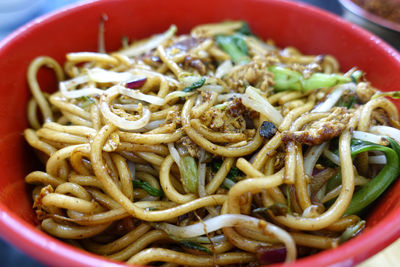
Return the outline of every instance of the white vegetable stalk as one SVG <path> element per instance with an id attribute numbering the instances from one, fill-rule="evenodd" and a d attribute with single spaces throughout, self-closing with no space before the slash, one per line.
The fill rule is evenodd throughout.
<path id="1" fill-rule="evenodd" d="M 222 94 L 218 95 L 217 101 L 218 103 L 220 102 L 224 102 L 234 98 L 234 97 L 238 98 L 242 98 L 243 94 L 237 93 L 228 93 L 226 94 Z"/>
<path id="2" fill-rule="evenodd" d="M 113 104 L 114 109 L 115 108 L 122 109 L 128 111 L 136 111 L 138 107 L 138 105 L 136 104 Z"/>
<path id="3" fill-rule="evenodd" d="M 213 91 L 218 93 L 222 93 L 226 91 L 226 90 L 223 86 L 219 85 L 209 84 L 208 85 L 204 85 L 200 88 L 197 90 L 202 91 Z"/>
<path id="4" fill-rule="evenodd" d="M 353 131 L 353 138 L 359 139 L 361 140 L 370 142 L 382 145 L 384 145 L 386 140 L 383 136 L 378 135 L 366 132 L 360 131 Z"/>
<path id="5" fill-rule="evenodd" d="M 117 115 L 113 113 L 110 109 L 109 103 L 117 96 L 118 96 L 120 92 L 119 90 L 119 86 L 114 86 L 107 90 L 105 95 L 104 93 L 100 99 L 100 108 L 102 115 L 106 118 L 108 122 L 124 130 L 134 130 L 139 129 L 147 125 L 148 121 L 149 123 L 151 112 L 145 107 L 143 107 L 143 113 L 141 118 L 135 121 L 128 120 Z"/>
<path id="6" fill-rule="evenodd" d="M 84 76 L 79 76 L 70 80 L 61 82 L 59 84 L 59 89 L 62 95 L 67 98 L 79 98 L 79 97 L 91 95 L 96 94 L 103 94 L 104 90 L 92 87 L 89 87 L 76 90 L 70 90 L 80 84 L 86 83 L 89 81 L 89 77 L 86 75 L 82 75 Z"/>
<path id="7" fill-rule="evenodd" d="M 181 162 L 181 158 L 178 151 L 177 150 L 174 145 L 174 143 L 168 143 L 168 148 L 171 155 L 178 167 L 179 167 Z"/>
<path id="8" fill-rule="evenodd" d="M 142 76 L 139 76 L 131 74 L 133 73 L 127 72 L 117 72 L 103 69 L 99 68 L 88 69 L 88 76 L 90 80 L 95 82 L 102 83 L 109 83 L 128 82 L 134 80 L 144 79 L 146 77 Z"/>
<path id="9" fill-rule="evenodd" d="M 140 100 L 156 105 L 161 106 L 165 103 L 163 98 L 156 96 L 144 94 L 142 93 L 138 90 L 129 89 L 125 87 L 121 86 L 118 86 L 120 94 L 136 99 Z"/>
<path id="10" fill-rule="evenodd" d="M 350 90 L 354 91 L 356 87 L 357 86 L 353 83 L 346 83 L 344 84 L 338 85 L 334 90 L 334 91 L 330 93 L 327 97 L 325 101 L 316 106 L 311 112 L 325 112 L 329 111 L 332 107 L 334 107 L 337 102 L 341 97 L 345 90 Z"/>
<path id="11" fill-rule="evenodd" d="M 134 180 L 136 176 L 136 170 L 135 163 L 128 160 L 127 162 L 131 177 L 132 180 Z"/>
<path id="12" fill-rule="evenodd" d="M 323 152 L 324 156 L 326 157 L 334 163 L 339 166 L 340 166 L 340 160 L 339 156 L 327 149 L 326 148 Z"/>
<path id="13" fill-rule="evenodd" d="M 119 53 L 123 54 L 124 55 L 133 57 L 134 56 L 138 56 L 157 47 L 167 40 L 171 38 L 175 33 L 177 31 L 177 27 L 175 25 L 171 25 L 169 29 L 165 32 L 161 34 L 155 35 L 147 40 L 146 42 L 142 42 L 138 44 L 135 44 L 127 48 L 120 51 Z"/>
<path id="14" fill-rule="evenodd" d="M 254 87 L 250 86 L 249 85 L 246 89 L 245 95 L 242 96 L 242 103 L 247 107 L 257 111 L 263 115 L 270 121 L 274 123 L 276 125 L 280 125 L 281 121 L 282 123 L 283 118 L 279 111 L 274 108 L 268 101 L 267 99 L 260 95 Z"/>
<path id="15" fill-rule="evenodd" d="M 159 127 L 164 123 L 165 123 L 165 120 L 164 119 L 160 120 L 150 121 L 145 127 L 145 129 L 149 130 L 153 130 Z"/>
<path id="16" fill-rule="evenodd" d="M 385 164 L 387 163 L 386 156 L 384 155 L 377 155 L 375 156 L 369 156 L 368 158 L 368 162 L 371 164 Z"/>
<path id="17" fill-rule="evenodd" d="M 279 227 L 265 221 L 250 216 L 239 214 L 224 214 L 198 223 L 186 226 L 178 226 L 166 223 L 161 223 L 157 224 L 157 228 L 164 230 L 167 234 L 181 238 L 191 238 L 213 232 L 226 227 L 242 226 L 253 229 L 265 231 L 272 234 L 285 244 L 287 251 L 285 262 L 290 262 L 295 260 L 296 256 L 296 247 L 293 239 L 288 233 Z M 265 229 L 260 229 L 261 226 Z"/>
<path id="18" fill-rule="evenodd" d="M 100 95 L 104 93 L 104 90 L 92 87 L 82 88 L 84 89 L 73 90 L 69 91 L 67 88 L 65 83 L 64 82 L 60 82 L 59 87 L 61 93 L 64 97 L 72 99 L 73 98 L 79 98 L 84 96 L 88 96 L 96 94 L 100 94 Z"/>
<path id="19" fill-rule="evenodd" d="M 172 100 L 180 97 L 186 97 L 190 96 L 194 94 L 194 92 L 175 91 L 172 92 L 166 95 L 164 99 L 165 103 L 167 103 Z"/>
<path id="20" fill-rule="evenodd" d="M 215 77 L 220 78 L 221 78 L 232 70 L 233 66 L 231 60 L 227 60 L 218 66 L 218 67 L 215 74 Z"/>
<path id="21" fill-rule="evenodd" d="M 181 83 L 185 86 L 189 86 L 195 82 L 196 82 L 201 79 L 201 76 L 197 75 L 192 75 L 192 73 L 184 72 L 180 74 L 178 78 Z"/>
<path id="22" fill-rule="evenodd" d="M 399 143 L 400 143 L 400 130 L 389 126 L 372 126 L 370 129 L 371 132 L 376 134 L 381 135 L 387 136 L 392 138 Z"/>
<path id="23" fill-rule="evenodd" d="M 143 75 L 146 77 L 157 77 L 162 79 L 166 79 L 170 84 L 177 86 L 179 85 L 179 82 L 175 79 L 171 77 L 163 75 L 163 74 L 153 71 L 149 69 L 140 68 L 137 68 L 129 70 L 129 72 L 135 75 Z"/>
<path id="24" fill-rule="evenodd" d="M 230 189 L 231 188 L 236 184 L 231 180 L 227 178 L 225 178 L 223 182 L 223 185 L 228 188 Z"/>
<path id="25" fill-rule="evenodd" d="M 305 155 L 304 160 L 304 164 L 305 174 L 309 176 L 312 176 L 312 173 L 315 165 L 320 156 L 327 145 L 327 143 L 326 142 L 319 145 L 311 147 L 307 152 Z"/>
<path id="26" fill-rule="evenodd" d="M 89 76 L 85 75 L 81 75 L 83 76 L 78 76 L 74 78 L 63 82 L 68 89 L 71 87 L 72 87 L 85 83 L 89 81 Z"/>

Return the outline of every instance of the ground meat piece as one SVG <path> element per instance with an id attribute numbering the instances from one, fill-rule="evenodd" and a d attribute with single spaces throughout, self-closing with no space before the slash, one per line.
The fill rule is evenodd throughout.
<path id="1" fill-rule="evenodd" d="M 274 168 L 276 170 L 283 168 L 284 164 L 285 164 L 285 160 L 286 152 L 284 152 L 280 151 L 282 152 L 278 152 L 275 157 Z"/>
<path id="2" fill-rule="evenodd" d="M 269 85 L 273 84 L 273 78 L 267 67 L 262 59 L 254 58 L 252 63 L 251 63 L 236 67 L 234 69 L 232 72 L 224 76 L 223 79 L 227 84 L 232 89 L 237 92 L 243 93 L 247 86 L 251 85 L 258 88 L 262 91 L 265 91 Z"/>
<path id="3" fill-rule="evenodd" d="M 177 127 L 181 126 L 181 116 L 180 112 L 176 111 L 169 111 L 165 119 L 165 124 L 175 123 Z"/>
<path id="4" fill-rule="evenodd" d="M 212 95 L 211 91 L 203 91 L 202 90 L 201 95 L 202 99 L 201 97 L 203 103 L 206 102 L 210 101 L 210 100 L 212 96 Z"/>
<path id="5" fill-rule="evenodd" d="M 376 92 L 376 88 L 375 90 L 369 83 L 363 82 L 361 82 L 357 84 L 355 92 L 359 100 L 363 103 L 367 103 Z"/>
<path id="6" fill-rule="evenodd" d="M 191 156 L 195 158 L 200 158 L 200 147 L 195 143 L 187 136 L 183 137 L 177 141 L 177 147 L 180 154 L 184 154 L 188 153 Z"/>
<path id="7" fill-rule="evenodd" d="M 235 117 L 242 115 L 246 112 L 246 108 L 242 103 L 241 99 L 239 98 L 234 97 L 233 99 L 228 105 L 226 109 L 226 111 L 230 116 Z"/>
<path id="8" fill-rule="evenodd" d="M 42 199 L 47 195 L 54 192 L 54 191 L 51 185 L 47 185 L 41 189 L 40 193 L 36 198 L 34 201 L 33 208 L 36 208 L 41 209 L 42 203 Z"/>
<path id="9" fill-rule="evenodd" d="M 184 58 L 184 62 L 185 70 L 187 67 L 191 67 L 197 70 L 200 75 L 205 75 L 207 70 L 206 65 L 198 58 L 191 56 L 187 56 Z"/>
<path id="10" fill-rule="evenodd" d="M 240 132 L 242 133 L 246 128 L 246 122 L 243 116 L 239 116 L 235 117 L 227 116 L 227 120 L 225 122 L 224 132 Z"/>
<path id="11" fill-rule="evenodd" d="M 213 118 L 211 123 L 210 126 L 211 129 L 219 131 L 223 131 L 224 125 L 224 112 L 218 109 L 212 112 L 212 118 Z"/>
<path id="12" fill-rule="evenodd" d="M 229 132 L 242 133 L 246 128 L 246 121 L 243 115 L 239 115 L 236 113 L 234 113 L 234 116 L 230 115 L 227 111 L 233 112 L 233 109 L 227 109 L 223 110 L 215 108 L 211 108 L 203 113 L 200 118 L 201 122 L 206 126 L 215 131 L 220 132 Z"/>
<path id="13" fill-rule="evenodd" d="M 229 101 L 225 109 L 211 108 L 202 114 L 199 118 L 202 124 L 217 132 L 232 133 L 243 133 L 248 129 L 253 129 L 252 118 L 254 118 L 254 114 L 248 111 L 239 98 L 233 98 L 233 100 Z"/>
<path id="14" fill-rule="evenodd" d="M 308 125 L 301 130 L 292 132 L 288 131 L 283 132 L 282 141 L 284 142 L 295 141 L 302 144 L 313 145 L 317 145 L 329 140 L 340 135 L 346 127 L 348 122 L 352 116 L 352 113 L 349 113 L 347 109 L 342 107 L 334 107 L 330 112 L 329 116 L 319 120 L 313 122 Z"/>

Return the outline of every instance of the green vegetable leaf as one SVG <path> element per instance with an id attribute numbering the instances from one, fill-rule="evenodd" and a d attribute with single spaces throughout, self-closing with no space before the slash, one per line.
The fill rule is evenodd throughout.
<path id="1" fill-rule="evenodd" d="M 190 156 L 185 156 L 181 158 L 180 167 L 181 177 L 185 190 L 190 193 L 196 193 L 198 190 L 198 180 L 197 165 L 194 158 Z"/>
<path id="2" fill-rule="evenodd" d="M 291 214 L 292 212 L 291 198 L 290 189 L 290 188 L 287 184 L 286 188 L 287 204 L 288 213 Z"/>
<path id="3" fill-rule="evenodd" d="M 239 64 L 244 64 L 249 62 L 249 54 L 247 45 L 243 35 L 239 34 L 236 34 L 232 35 L 217 35 L 215 38 L 216 43 L 227 53 L 228 53 L 234 63 Z"/>
<path id="4" fill-rule="evenodd" d="M 365 228 L 365 223 L 367 223 L 363 220 L 360 220 L 359 222 L 354 225 L 349 226 L 342 234 L 340 238 L 340 243 L 343 243 L 354 237 L 359 233 Z"/>
<path id="5" fill-rule="evenodd" d="M 362 71 L 358 70 L 354 71 L 350 76 L 350 77 L 352 81 L 352 82 L 357 84 L 360 80 L 364 73 Z"/>
<path id="6" fill-rule="evenodd" d="M 244 176 L 244 174 L 241 170 L 236 167 L 232 167 L 228 173 L 221 187 L 228 190 L 239 180 L 237 178 L 241 176 Z M 216 160 L 211 163 L 211 168 L 214 173 L 218 172 L 222 164 L 222 161 L 221 161 Z"/>
<path id="7" fill-rule="evenodd" d="M 232 181 L 236 183 L 237 181 L 237 177 L 244 176 L 244 174 L 241 170 L 236 167 L 232 167 L 228 173 L 226 177 L 226 178 L 231 180 Z M 222 161 L 213 161 L 211 164 L 211 168 L 214 173 L 215 173 L 218 171 L 222 164 Z"/>
<path id="8" fill-rule="evenodd" d="M 313 74 L 312 74 L 310 78 L 306 79 L 303 78 L 302 83 L 304 91 L 309 91 L 321 88 L 331 87 L 333 86 L 351 81 L 351 79 L 342 75 L 337 74 L 315 73 Z"/>
<path id="9" fill-rule="evenodd" d="M 353 95 L 349 95 L 351 96 L 346 96 L 341 98 L 338 102 L 336 106 L 341 107 L 346 107 L 348 109 L 352 108 L 356 102 L 357 98 Z"/>
<path id="10" fill-rule="evenodd" d="M 326 190 L 328 192 L 334 189 L 340 185 L 342 180 L 341 172 L 340 167 L 336 174 L 329 179 L 327 183 Z"/>
<path id="11" fill-rule="evenodd" d="M 237 182 L 237 177 L 242 176 L 244 175 L 242 171 L 236 167 L 232 167 L 228 173 L 226 177 L 227 178 L 233 181 L 233 182 Z"/>
<path id="12" fill-rule="evenodd" d="M 206 80 L 205 76 L 204 78 L 203 76 L 202 78 L 195 82 L 191 85 L 187 87 L 185 87 L 183 91 L 186 92 L 190 92 L 194 90 L 203 86 Z"/>
<path id="13" fill-rule="evenodd" d="M 214 173 L 216 173 L 218 171 L 222 164 L 222 161 L 213 160 L 211 164 L 211 168 Z"/>
<path id="14" fill-rule="evenodd" d="M 291 70 L 290 69 L 278 66 L 271 66 L 267 69 L 274 74 L 274 86 L 275 90 L 279 91 L 290 90 L 296 90 L 300 91 L 303 89 L 302 86 L 302 81 L 303 77 L 302 76 L 299 72 Z"/>
<path id="15" fill-rule="evenodd" d="M 390 143 L 390 147 L 396 152 L 399 158 L 400 161 L 400 145 L 393 139 L 389 137 L 385 137 L 389 142 Z"/>
<path id="16" fill-rule="evenodd" d="M 211 254 L 211 252 L 208 248 L 203 246 L 196 242 L 192 241 L 180 241 L 179 243 L 184 246 L 188 248 L 205 252 L 208 254 Z"/>
<path id="17" fill-rule="evenodd" d="M 236 31 L 238 32 L 238 33 L 249 36 L 254 34 L 252 33 L 250 28 L 247 22 L 243 21 L 242 22 L 242 27 Z"/>
<path id="18" fill-rule="evenodd" d="M 134 188 L 140 188 L 144 190 L 149 194 L 152 196 L 159 197 L 163 196 L 164 195 L 162 190 L 159 190 L 153 187 L 149 184 L 147 182 L 136 180 L 132 180 Z"/>
<path id="19" fill-rule="evenodd" d="M 88 107 L 89 106 L 94 103 L 95 103 L 95 100 L 91 97 L 87 96 L 83 96 L 79 98 L 78 99 L 78 106 L 82 108 Z"/>

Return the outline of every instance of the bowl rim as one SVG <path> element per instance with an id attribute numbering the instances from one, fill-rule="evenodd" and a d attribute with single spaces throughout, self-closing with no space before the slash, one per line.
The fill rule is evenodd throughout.
<path id="1" fill-rule="evenodd" d="M 73 247 L 41 231 L 18 216 L 0 202 L 0 235 L 6 240 L 33 258 L 45 263 L 55 265 L 69 266 L 79 264 L 83 266 L 128 266 L 126 265 Z M 387 214 L 385 218 L 365 233 L 341 245 L 337 248 L 324 251 L 314 255 L 303 258 L 285 266 L 299 267 L 308 266 L 312 263 L 318 266 L 352 266 L 367 258 L 372 256 L 400 237 L 400 205 Z M 396 50 L 376 36 L 336 15 L 309 4 L 284 0 L 268 0 L 272 2 L 279 2 L 283 6 L 289 6 L 302 9 L 309 13 L 337 22 L 340 27 L 350 28 L 364 39 L 368 39 L 386 53 L 400 62 L 400 55 Z M 41 16 L 22 26 L 0 41 L 0 51 L 11 45 L 15 40 L 29 32 L 31 28 L 35 29 L 43 23 L 51 23 L 53 19 L 66 16 L 83 6 L 95 5 L 104 0 L 86 0 L 71 4 L 57 10 Z M 356 250 L 353 246 L 354 242 L 358 244 Z M 269 2 L 265 0 L 254 0 L 256 1 Z M 271 266 L 282 266 L 280 264 Z"/>
<path id="2" fill-rule="evenodd" d="M 386 19 L 375 14 L 370 12 L 354 3 L 353 1 L 349 0 L 338 0 L 341 5 L 346 9 L 352 13 L 368 21 L 377 25 L 399 33 L 400 33 L 400 23 L 397 23 Z"/>

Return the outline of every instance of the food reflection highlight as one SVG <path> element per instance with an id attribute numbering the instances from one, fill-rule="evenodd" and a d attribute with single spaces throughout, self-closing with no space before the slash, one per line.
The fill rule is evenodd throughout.
<path id="1" fill-rule="evenodd" d="M 45 166 L 45 171 L 34 171 L 26 176 L 26 182 L 35 186 L 32 192 L 36 214 L 43 230 L 75 246 L 115 260 L 141 265 L 151 264 L 203 266 L 235 264 L 287 262 L 335 247 L 360 233 L 366 224 L 359 216 L 381 195 L 399 175 L 400 134 L 397 108 L 386 96 L 397 98 L 398 92 L 381 93 L 366 80 L 362 71 L 355 67 L 341 74 L 338 61 L 330 55 L 304 55 L 292 47 L 280 49 L 271 40 L 263 41 L 252 33 L 245 22 L 236 21 L 196 26 L 188 35 L 176 35 L 177 27 L 171 26 L 166 32 L 129 44 L 124 38 L 122 50 L 107 54 L 102 43 L 100 52 L 77 52 L 67 54 L 64 68 L 51 58 L 44 56 L 36 58 L 29 67 L 27 77 L 33 96 L 27 107 L 30 129 L 25 129 L 24 136 Z M 51 94 L 42 91 L 36 77 L 41 67 L 53 68 L 59 82 L 59 90 Z"/>

